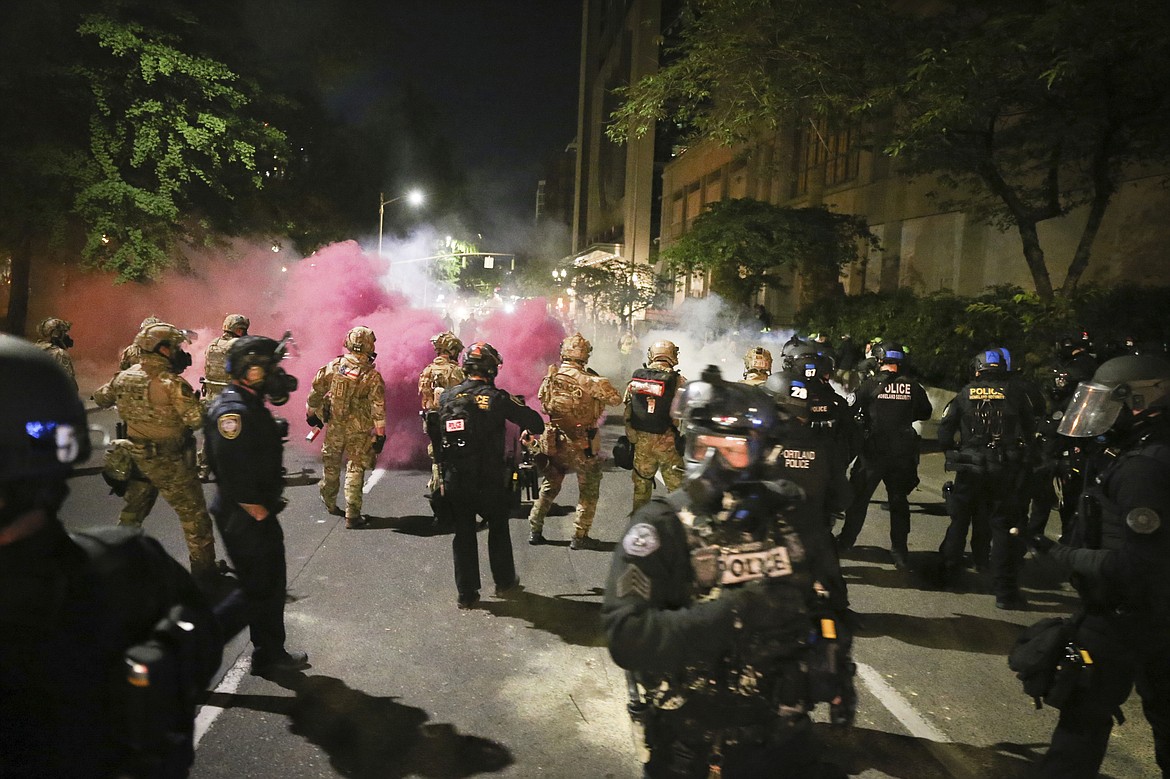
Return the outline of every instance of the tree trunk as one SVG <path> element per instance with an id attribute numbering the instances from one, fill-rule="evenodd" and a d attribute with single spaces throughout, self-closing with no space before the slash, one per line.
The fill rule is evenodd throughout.
<path id="1" fill-rule="evenodd" d="M 32 236 L 27 232 L 19 241 L 11 259 L 11 279 L 8 308 L 5 320 L 5 332 L 25 338 L 26 332 L 30 287 L 32 256 Z"/>
<path id="2" fill-rule="evenodd" d="M 1045 302 L 1052 302 L 1054 298 L 1054 292 L 1046 265 L 1044 252 L 1041 246 L 1034 221 L 1017 220 L 1018 231 L 1022 240 L 1025 259 L 1031 273 L 1038 296 Z"/>
<path id="3" fill-rule="evenodd" d="M 1094 189 L 1088 217 L 1061 290 L 1063 296 L 1067 297 L 1074 293 L 1081 277 L 1088 265 L 1093 244 L 1098 234 L 1102 221 L 1116 188 L 1108 164 L 1108 144 L 1104 143 L 1094 161 Z"/>

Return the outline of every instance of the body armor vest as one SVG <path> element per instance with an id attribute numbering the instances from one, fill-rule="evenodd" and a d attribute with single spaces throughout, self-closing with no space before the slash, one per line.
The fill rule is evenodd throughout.
<path id="1" fill-rule="evenodd" d="M 365 380 L 371 369 L 370 365 L 342 357 L 336 363 L 329 390 L 331 421 L 335 423 L 345 423 L 362 411 L 357 400 L 365 396 L 362 390 Z"/>
<path id="2" fill-rule="evenodd" d="M 112 385 L 119 414 L 130 427 L 142 425 L 166 429 L 171 437 L 180 437 L 188 429 L 177 411 L 172 405 L 157 405 L 151 402 L 150 391 L 152 382 L 165 379 L 161 363 L 165 364 L 165 358 L 155 355 L 143 355 L 142 362 L 120 373 L 114 380 Z"/>
<path id="3" fill-rule="evenodd" d="M 210 344 L 207 348 L 204 367 L 204 385 L 209 397 L 215 397 L 223 390 L 230 381 L 225 366 L 228 352 L 235 337 L 222 336 Z"/>
<path id="4" fill-rule="evenodd" d="M 453 361 L 445 356 L 438 356 L 424 369 L 419 378 L 419 394 L 421 406 L 423 411 L 435 410 L 439 408 L 438 399 L 442 391 L 463 381 L 465 377 L 463 370 Z"/>
<path id="5" fill-rule="evenodd" d="M 560 367 L 550 365 L 548 372 L 539 389 L 538 396 L 546 413 L 549 415 L 551 424 L 563 428 L 594 428 L 603 409 L 602 403 L 590 393 L 589 378 L 577 367 L 563 363 Z"/>
<path id="6" fill-rule="evenodd" d="M 671 428 L 670 408 L 678 385 L 678 373 L 672 370 L 665 370 L 643 367 L 634 371 L 629 384 L 629 391 L 631 410 L 630 426 L 636 431 L 658 434 L 664 433 Z"/>

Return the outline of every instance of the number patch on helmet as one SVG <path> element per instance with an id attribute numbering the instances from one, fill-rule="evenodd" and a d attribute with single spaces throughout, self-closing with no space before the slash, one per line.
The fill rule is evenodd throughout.
<path id="1" fill-rule="evenodd" d="M 466 420 L 459 418 L 461 419 L 450 419 L 445 422 L 445 428 L 446 432 L 459 432 L 465 430 L 465 424 Z"/>

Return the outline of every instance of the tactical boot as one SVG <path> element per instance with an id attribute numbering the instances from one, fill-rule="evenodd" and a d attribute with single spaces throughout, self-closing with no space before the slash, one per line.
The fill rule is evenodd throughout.
<path id="1" fill-rule="evenodd" d="M 890 552 L 891 559 L 897 570 L 909 570 L 908 553 L 906 549 L 902 548 L 893 548 Z"/>
<path id="2" fill-rule="evenodd" d="M 285 651 L 280 655 L 270 658 L 263 658 L 253 655 L 252 660 L 251 674 L 263 677 L 290 673 L 300 671 L 310 667 L 307 652 L 289 652 Z"/>
<path id="3" fill-rule="evenodd" d="M 574 536 L 570 543 L 570 550 L 599 550 L 601 547 L 601 542 L 587 535 L 581 536 Z"/>
<path id="4" fill-rule="evenodd" d="M 531 545 L 538 545 L 545 544 L 546 540 L 540 531 L 532 531 L 529 536 L 528 543 Z"/>
<path id="5" fill-rule="evenodd" d="M 368 522 L 365 517 L 361 515 L 355 516 L 346 516 L 346 529 L 361 529 L 367 527 Z"/>
<path id="6" fill-rule="evenodd" d="M 322 501 L 328 513 L 335 516 L 344 516 L 345 512 L 338 507 L 335 503 L 327 503 L 322 497 Z"/>

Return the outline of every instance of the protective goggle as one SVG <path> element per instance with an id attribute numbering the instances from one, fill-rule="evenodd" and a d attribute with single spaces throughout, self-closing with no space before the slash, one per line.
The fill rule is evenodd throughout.
<path id="1" fill-rule="evenodd" d="M 748 439 L 742 436 L 732 436 L 709 434 L 697 434 L 688 441 L 688 459 L 699 462 L 705 460 L 712 450 L 719 455 L 730 468 L 741 469 L 748 467 L 751 461 L 751 451 Z"/>

